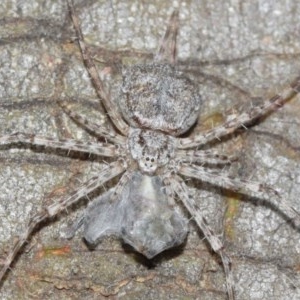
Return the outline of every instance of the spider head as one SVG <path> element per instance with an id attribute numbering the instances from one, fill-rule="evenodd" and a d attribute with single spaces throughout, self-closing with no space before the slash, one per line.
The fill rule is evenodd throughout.
<path id="1" fill-rule="evenodd" d="M 163 133 L 151 130 L 147 130 L 132 128 L 129 135 L 129 142 L 128 146 L 133 159 L 138 163 L 140 171 L 145 174 L 152 175 L 161 167 L 168 163 L 170 158 L 174 157 L 174 138 Z"/>
<path id="2" fill-rule="evenodd" d="M 158 151 L 153 151 L 153 149 L 149 149 L 148 147 L 145 147 L 142 152 L 142 155 L 138 161 L 139 166 L 140 170 L 147 174 L 154 174 L 158 166 L 159 160 L 159 155 Z"/>

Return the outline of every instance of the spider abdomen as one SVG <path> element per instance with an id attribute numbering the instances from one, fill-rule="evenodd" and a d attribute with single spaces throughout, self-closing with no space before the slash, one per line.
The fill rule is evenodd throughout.
<path id="1" fill-rule="evenodd" d="M 166 64 L 152 63 L 153 64 L 135 65 L 123 71 L 123 81 L 119 101 L 119 106 L 125 120 L 133 127 L 147 129 L 158 130 L 176 136 L 181 134 L 188 130 L 195 122 L 199 114 L 201 101 L 197 87 L 193 84 L 191 80 L 184 76 L 170 65 Z"/>

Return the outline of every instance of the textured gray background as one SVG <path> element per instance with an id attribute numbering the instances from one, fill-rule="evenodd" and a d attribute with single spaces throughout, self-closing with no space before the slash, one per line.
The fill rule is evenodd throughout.
<path id="1" fill-rule="evenodd" d="M 118 72 L 120 65 L 150 60 L 165 29 L 168 18 L 175 7 L 180 10 L 179 66 L 198 83 L 205 101 L 200 122 L 195 131 L 210 128 L 212 124 L 221 122 L 232 106 L 237 112 L 278 92 L 300 73 L 300 3 L 296 1 L 235 1 L 153 1 L 149 4 L 141 1 L 90 1 L 76 1 L 86 41 L 93 46 L 93 53 L 98 62 L 98 69 L 110 85 L 114 94 L 117 88 Z M 143 258 L 122 247 L 119 242 L 111 238 L 102 242 L 96 251 L 90 252 L 83 243 L 79 234 L 71 241 L 65 240 L 61 234 L 83 209 L 83 204 L 76 210 L 71 210 L 43 226 L 31 239 L 17 259 L 0 290 L 1 299 L 102 299 L 105 295 L 110 299 L 226 299 L 224 274 L 218 256 L 211 252 L 201 234 L 191 224 L 191 232 L 185 248 L 160 255 L 151 267 Z M 70 42 L 74 36 L 64 1 L 28 1 L 2 0 L 0 6 L 0 134 L 19 131 L 54 137 L 70 137 L 82 140 L 92 139 L 65 116 L 53 100 L 69 97 L 77 111 L 90 118 L 105 120 L 99 110 L 99 104 L 82 63 L 76 44 Z M 237 299 L 300 299 L 300 232 L 292 228 L 279 213 L 266 207 L 255 204 L 251 199 L 226 193 L 191 180 L 189 184 L 196 194 L 210 225 L 219 233 L 225 232 L 226 247 L 232 257 Z M 79 156 L 67 157 L 60 152 L 1 148 L 0 157 L 0 254 L 4 257 L 14 239 L 22 230 L 34 211 L 75 189 L 78 183 L 96 174 L 103 164 L 102 159 L 91 161 Z M 228 153 L 237 155 L 239 159 L 229 170 L 234 175 L 272 185 L 300 211 L 299 191 L 300 175 L 299 165 L 300 157 L 300 97 L 292 100 L 258 125 L 220 145 Z"/>

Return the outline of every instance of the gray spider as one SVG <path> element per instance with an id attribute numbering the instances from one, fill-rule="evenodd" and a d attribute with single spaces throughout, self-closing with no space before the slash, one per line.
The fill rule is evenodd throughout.
<path id="1" fill-rule="evenodd" d="M 202 100 L 196 85 L 176 69 L 176 39 L 178 27 L 178 12 L 173 13 L 164 37 L 152 63 L 131 66 L 123 70 L 123 80 L 119 94 L 117 108 L 106 91 L 87 48 L 71 0 L 67 1 L 82 56 L 97 93 L 113 125 L 111 128 L 101 127 L 76 114 L 63 102 L 58 103 L 70 117 L 89 130 L 104 138 L 107 142 L 83 143 L 70 139 L 58 140 L 20 133 L 0 137 L 0 145 L 12 145 L 18 143 L 77 151 L 115 159 L 96 176 L 83 184 L 72 194 L 44 208 L 31 219 L 25 232 L 20 236 L 4 261 L 0 276 L 0 282 L 10 265 L 37 225 L 61 212 L 111 179 L 120 176 L 118 184 L 90 203 L 85 212 L 74 225 L 70 237 L 82 224 L 84 228 L 84 238 L 93 248 L 104 236 L 115 235 L 147 257 L 151 258 L 167 249 L 183 243 L 188 233 L 188 218 L 176 203 L 175 197 L 178 197 L 203 233 L 213 250 L 221 257 L 225 272 L 228 298 L 234 300 L 234 284 L 230 258 L 225 251 L 222 241 L 207 224 L 196 201 L 190 193 L 184 181 L 184 177 L 192 177 L 235 192 L 266 200 L 279 209 L 299 227 L 300 223 L 299 214 L 271 188 L 259 183 L 247 181 L 231 177 L 207 166 L 231 164 L 230 158 L 222 154 L 201 148 L 232 133 L 274 110 L 300 91 L 300 78 L 296 79 L 281 95 L 276 95 L 260 106 L 253 107 L 248 111 L 236 116 L 229 116 L 225 123 L 193 137 L 181 137 L 197 122 Z"/>

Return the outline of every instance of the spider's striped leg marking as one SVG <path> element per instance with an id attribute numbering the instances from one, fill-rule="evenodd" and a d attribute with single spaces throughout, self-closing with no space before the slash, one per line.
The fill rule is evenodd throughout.
<path id="1" fill-rule="evenodd" d="M 58 149 L 62 149 L 70 151 L 74 151 L 92 154 L 108 157 L 115 157 L 119 156 L 117 147 L 113 145 L 108 143 L 92 142 L 82 142 L 71 139 L 61 139 L 57 140 L 32 134 L 29 134 L 18 132 L 0 137 L 0 145 L 5 146 L 16 144 L 21 144 L 33 146 L 42 146 L 48 148 Z"/>
<path id="2" fill-rule="evenodd" d="M 85 64 L 87 70 L 90 76 L 96 91 L 104 106 L 106 111 L 108 114 L 111 120 L 118 130 L 126 137 L 128 133 L 129 127 L 122 118 L 120 114 L 113 103 L 108 94 L 105 90 L 102 82 L 99 76 L 95 65 L 90 55 L 89 50 L 84 41 L 84 38 L 79 25 L 79 21 L 75 13 L 73 2 L 71 0 L 67 0 L 68 7 L 73 24 L 78 42 L 81 52 L 83 60 Z"/>
<path id="3" fill-rule="evenodd" d="M 171 187 L 178 196 L 193 218 L 205 236 L 213 250 L 221 257 L 225 273 L 226 279 L 227 291 L 229 300 L 234 300 L 234 283 L 233 276 L 231 268 L 231 260 L 229 256 L 225 252 L 223 243 L 208 225 L 205 219 L 202 215 L 201 211 L 198 205 L 192 196 L 190 195 L 186 186 L 182 179 L 178 175 L 175 179 L 171 177 L 169 179 Z"/>
<path id="4" fill-rule="evenodd" d="M 230 164 L 237 159 L 233 156 L 229 157 L 223 154 L 218 153 L 217 151 L 207 150 L 177 150 L 175 156 L 176 154 L 175 158 L 180 162 L 197 163 L 201 164 L 222 165 Z"/>
<path id="5" fill-rule="evenodd" d="M 277 191 L 267 186 L 267 185 L 256 182 L 249 181 L 236 178 L 232 178 L 229 176 L 223 175 L 218 171 L 211 170 L 200 166 L 182 164 L 179 170 L 179 174 L 181 174 L 190 177 L 196 178 L 200 180 L 211 184 L 217 186 L 239 193 L 251 196 L 257 198 L 261 199 L 268 202 L 275 207 L 284 213 L 289 218 L 292 220 L 296 227 L 300 227 L 300 215 L 285 199 L 281 198 Z"/>
<path id="6" fill-rule="evenodd" d="M 31 235 L 34 230 L 39 224 L 48 219 L 56 215 L 62 211 L 99 187 L 104 183 L 115 177 L 125 171 L 126 167 L 124 164 L 119 161 L 112 163 L 102 170 L 98 176 L 89 180 L 83 184 L 82 184 L 80 188 L 68 197 L 60 200 L 44 208 L 30 219 L 28 226 L 26 228 L 25 232 L 22 233 L 14 244 L 12 249 L 4 260 L 2 268 L 0 271 L 0 282 L 14 260 L 16 256 L 19 251 L 25 244 Z"/>
<path id="7" fill-rule="evenodd" d="M 176 39 L 177 37 L 179 20 L 178 15 L 178 11 L 174 11 L 170 18 L 168 26 L 159 48 L 155 56 L 154 61 L 166 61 L 170 63 L 171 64 L 175 64 L 176 60 Z"/>
<path id="8" fill-rule="evenodd" d="M 236 116 L 222 124 L 212 129 L 198 135 L 192 138 L 180 138 L 179 141 L 178 148 L 183 149 L 202 146 L 213 141 L 221 139 L 222 137 L 230 134 L 234 132 L 238 129 L 246 126 L 252 123 L 256 120 L 262 117 L 275 110 L 283 105 L 290 99 L 300 92 L 300 77 L 299 77 L 291 83 L 290 86 L 283 90 L 281 94 L 276 95 L 270 99 L 260 106 L 255 106 L 251 108 L 247 111 Z"/>
<path id="9" fill-rule="evenodd" d="M 94 133 L 98 136 L 105 138 L 115 144 L 119 144 L 122 145 L 127 142 L 126 141 L 126 137 L 123 136 L 115 132 L 112 127 L 108 128 L 105 126 L 98 124 L 92 122 L 81 116 L 72 110 L 67 103 L 59 102 L 57 103 L 62 107 L 64 111 L 70 118 L 74 120 L 74 122 L 79 124 L 88 130 Z"/>

